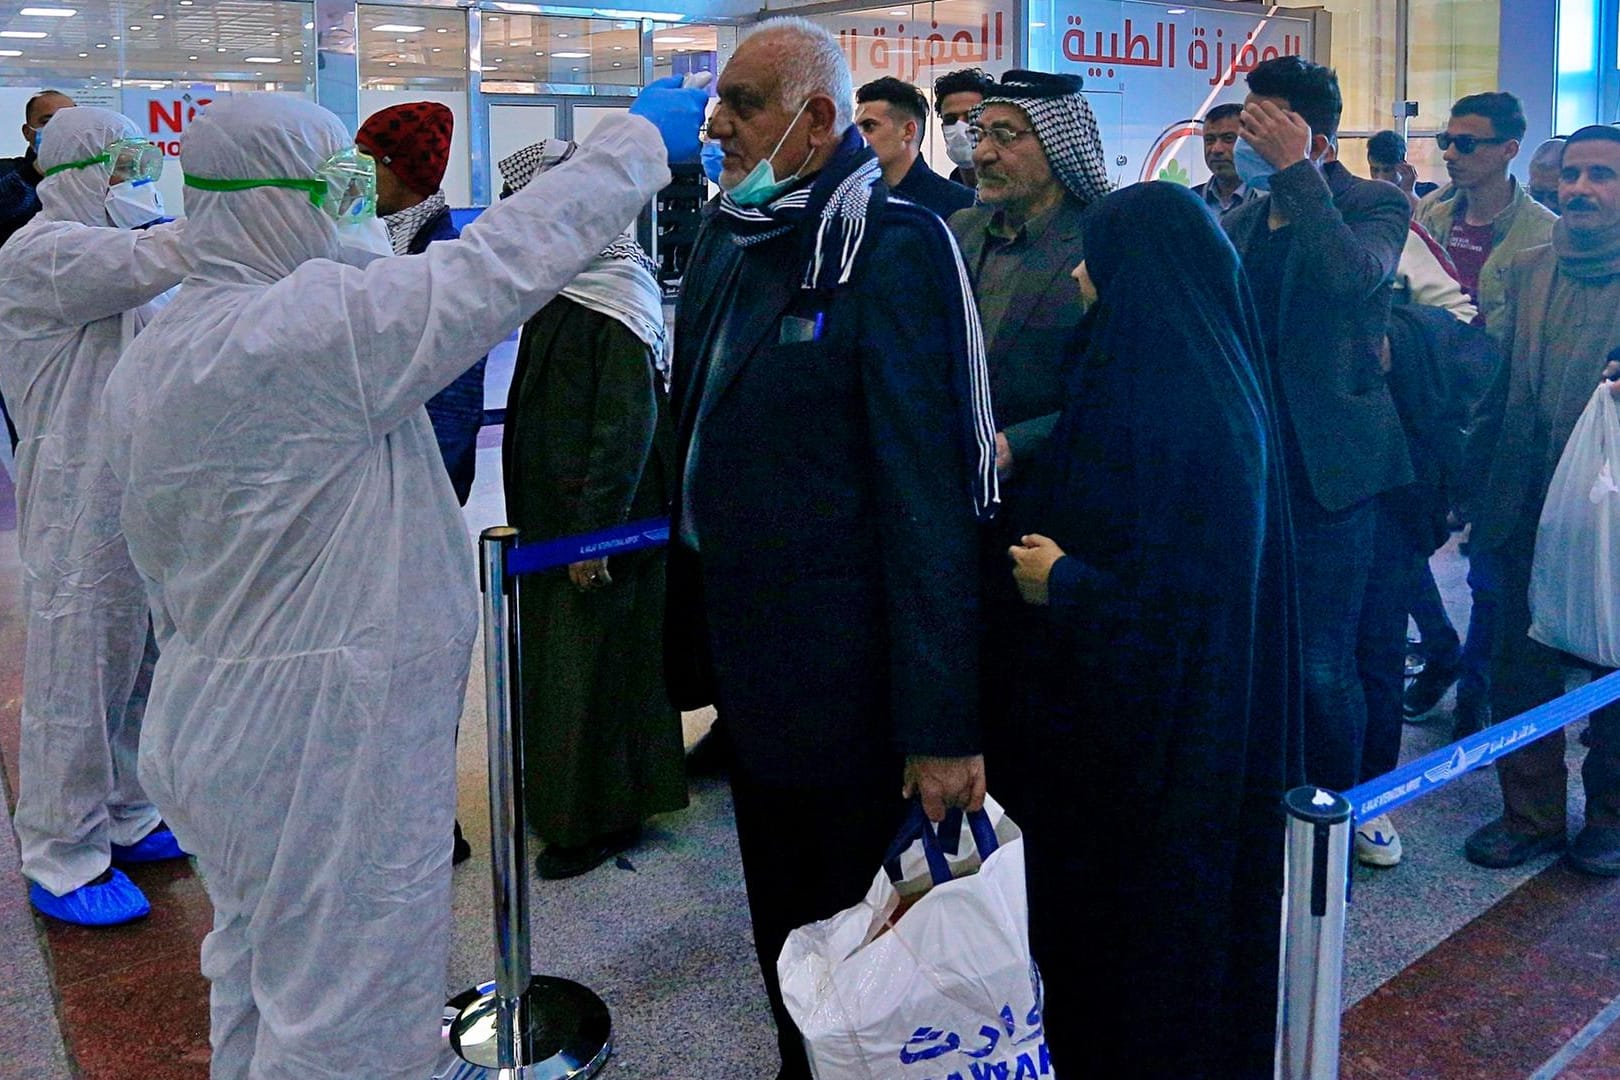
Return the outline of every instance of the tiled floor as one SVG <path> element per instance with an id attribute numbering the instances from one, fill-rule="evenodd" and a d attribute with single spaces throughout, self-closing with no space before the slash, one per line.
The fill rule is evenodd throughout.
<path id="1" fill-rule="evenodd" d="M 1546 859 L 1513 873 L 1480 872 L 1460 859 L 1461 837 L 1496 810 L 1495 780 L 1487 771 L 1464 778 L 1398 816 L 1409 857 L 1396 871 L 1357 871 L 1347 946 L 1343 1073 L 1347 1080 L 1430 1078 L 1620 1080 L 1620 1023 L 1587 1039 L 1553 1073 L 1542 1069 L 1620 994 L 1620 885 L 1581 877 Z M 536 968 L 581 980 L 601 993 L 615 1013 L 617 1051 L 607 1073 L 618 1080 L 758 1080 L 772 1044 L 753 959 L 724 783 L 695 783 L 691 809 L 653 821 L 643 844 L 618 863 L 571 882 L 534 883 Z M 0 834 L 0 1080 L 205 1080 L 208 1072 L 206 986 L 197 969 L 197 947 L 212 918 L 201 882 L 185 864 L 146 868 L 134 875 L 153 901 L 154 916 L 132 927 L 94 933 L 45 923 L 31 916 L 9 828 Z M 491 970 L 481 665 L 475 664 L 459 750 L 460 816 L 477 853 L 455 878 L 455 938 L 447 994 L 487 978 Z M 0 519 L 0 761 L 14 769 L 20 692 L 21 628 L 13 521 Z M 500 521 L 498 429 L 481 439 L 480 477 L 466 515 L 470 531 Z M 1467 610 L 1461 558 L 1450 548 L 1435 560 L 1442 590 L 1458 615 Z M 1406 753 L 1417 755 L 1445 743 L 1444 706 L 1438 723 L 1408 729 Z M 10 507 L 10 492 L 0 475 L 0 506 Z"/>

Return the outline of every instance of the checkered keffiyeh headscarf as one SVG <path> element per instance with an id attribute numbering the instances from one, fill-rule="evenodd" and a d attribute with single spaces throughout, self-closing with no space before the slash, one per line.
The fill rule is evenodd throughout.
<path id="1" fill-rule="evenodd" d="M 1112 190 L 1106 167 L 1098 125 L 1089 103 L 1081 92 L 1082 78 L 1076 75 L 1062 75 L 1019 69 L 1008 71 L 974 111 L 972 118 L 976 124 L 984 106 L 1001 103 L 1016 106 L 1026 113 L 1050 165 L 1066 189 L 1085 205 L 1099 200 Z"/>

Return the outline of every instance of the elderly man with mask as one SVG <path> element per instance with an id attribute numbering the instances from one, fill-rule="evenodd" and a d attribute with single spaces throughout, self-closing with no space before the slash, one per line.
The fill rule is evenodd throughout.
<path id="1" fill-rule="evenodd" d="M 916 794 L 936 822 L 949 806 L 982 802 L 977 656 L 979 519 L 998 502 L 981 340 L 963 268 L 944 224 L 928 210 L 889 195 L 878 159 L 851 121 L 851 73 L 836 40 L 824 29 L 792 17 L 769 20 L 741 43 L 724 71 L 709 134 L 723 146 L 725 196 L 697 239 L 677 314 L 672 401 L 680 475 L 669 563 L 665 654 L 671 694 L 679 704 L 719 704 L 730 746 L 738 838 L 759 960 L 777 1025 L 783 1078 L 809 1077 L 803 1045 L 782 1002 L 775 961 L 790 930 L 858 902 L 903 818 L 902 787 Z M 894 281 L 907 282 L 909 303 L 894 304 Z"/>
<path id="2" fill-rule="evenodd" d="M 195 266 L 182 293 L 128 353 L 109 386 L 114 470 L 126 481 L 123 515 L 132 555 L 147 584 L 162 649 L 141 760 L 142 779 L 201 868 L 216 914 L 201 960 L 211 984 L 212 1075 L 217 1080 L 422 1080 L 437 1058 L 449 940 L 455 735 L 477 620 L 473 554 L 422 404 L 564 287 L 670 178 L 667 159 L 696 160 L 704 94 L 660 81 L 645 89 L 628 116 L 603 121 L 570 163 L 487 211 L 459 240 L 433 244 L 420 256 L 343 265 L 341 231 L 372 213 L 374 175 L 335 115 L 304 100 L 253 94 L 214 104 L 189 130 L 182 152 Z"/>
<path id="3" fill-rule="evenodd" d="M 1499 572 L 1500 610 L 1489 691 L 1493 715 L 1509 718 L 1562 695 L 1568 670 L 1604 673 L 1590 664 L 1530 639 L 1530 579 L 1539 522 L 1553 472 L 1600 379 L 1620 377 L 1620 363 L 1613 362 L 1620 339 L 1613 315 L 1620 306 L 1620 128 L 1595 124 L 1572 133 L 1563 148 L 1558 196 L 1564 214 L 1553 226 L 1552 243 L 1518 253 L 1509 266 L 1499 332 L 1506 351 L 1504 411 L 1478 435 L 1481 462 L 1488 466 L 1488 483 L 1472 518 L 1471 547 L 1492 554 Z M 1489 868 L 1508 868 L 1567 844 L 1567 775 L 1565 734 L 1561 729 L 1498 761 L 1503 815 L 1474 832 L 1464 844 L 1468 861 Z M 1570 846 L 1568 861 L 1578 870 L 1601 877 L 1620 876 L 1620 705 L 1594 710 L 1589 725 L 1590 747 L 1584 760 L 1585 824 Z"/>
<path id="4" fill-rule="evenodd" d="M 82 925 L 111 925 L 142 917 L 150 907 L 138 888 L 115 866 L 183 855 L 136 778 L 136 758 L 149 679 L 147 602 L 119 526 L 120 487 L 108 467 L 102 391 L 125 345 L 148 317 L 142 306 L 178 283 L 187 266 L 181 226 L 168 225 L 138 232 L 113 226 L 146 224 L 161 215 L 153 183 L 162 157 L 127 118 L 104 109 L 82 107 L 57 113 L 40 145 L 42 212 L 7 242 L 0 275 L 0 383 L 19 427 L 17 503 L 27 617 L 18 801 L 15 820 L 32 904 L 47 916 Z"/>

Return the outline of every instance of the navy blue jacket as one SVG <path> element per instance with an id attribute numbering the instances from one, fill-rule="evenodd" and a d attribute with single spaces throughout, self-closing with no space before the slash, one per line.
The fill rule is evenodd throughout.
<path id="1" fill-rule="evenodd" d="M 927 208 L 943 220 L 948 220 L 953 213 L 974 205 L 976 198 L 975 190 L 941 177 L 931 169 L 919 154 L 903 179 L 893 190 L 898 196 Z"/>
<path id="2" fill-rule="evenodd" d="M 42 209 L 36 190 L 40 178 L 32 168 L 33 154 L 31 150 L 22 157 L 0 160 L 0 246 Z"/>
<path id="3" fill-rule="evenodd" d="M 427 402 L 426 406 L 443 459 L 459 503 L 465 506 L 475 476 L 477 441 L 484 414 L 484 378 L 488 357 L 484 357 Z M 447 207 L 425 223 L 413 239 L 407 254 L 422 254 L 431 242 L 459 239 L 459 232 Z"/>

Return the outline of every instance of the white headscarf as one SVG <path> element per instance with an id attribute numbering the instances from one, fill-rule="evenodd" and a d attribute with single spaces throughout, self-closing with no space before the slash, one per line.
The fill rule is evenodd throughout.
<path id="1" fill-rule="evenodd" d="M 267 284 L 284 278 L 306 261 L 340 255 L 336 224 L 311 201 L 307 191 L 263 186 L 243 191 L 217 192 L 193 188 L 187 192 L 189 238 L 196 254 L 194 277 L 209 282 L 249 282 Z M 216 179 L 312 179 L 326 159 L 354 144 L 339 118 L 323 107 L 283 95 L 249 94 L 214 103 L 190 127 L 181 146 L 181 163 L 187 175 Z"/>
<path id="2" fill-rule="evenodd" d="M 78 106 L 61 110 L 44 129 L 38 159 L 40 170 L 46 173 L 59 166 L 100 156 L 112 142 L 141 136 L 133 121 L 117 112 L 92 106 Z M 104 163 L 48 174 L 40 181 L 37 190 L 42 206 L 41 217 L 47 220 L 65 221 L 94 226 L 112 226 L 104 207 L 111 173 L 109 166 Z"/>

